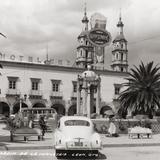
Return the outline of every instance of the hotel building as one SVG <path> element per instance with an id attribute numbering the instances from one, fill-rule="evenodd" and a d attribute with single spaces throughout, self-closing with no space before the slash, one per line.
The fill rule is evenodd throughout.
<path id="1" fill-rule="evenodd" d="M 82 20 L 84 27 L 82 31 L 78 37 L 77 57 L 73 66 L 68 65 L 69 61 L 64 64 L 64 61 L 59 60 L 57 64 L 52 61 L 48 59 L 43 62 L 34 62 L 32 57 L 28 57 L 25 61 L 23 56 L 19 56 L 19 61 L 15 55 L 10 55 L 7 59 L 5 54 L 1 53 L 0 56 L 0 63 L 3 67 L 0 71 L 1 72 L 0 81 L 0 114 L 4 115 L 11 113 L 16 113 L 20 108 L 24 109 L 28 109 L 37 108 L 37 113 L 42 113 L 44 108 L 52 108 L 56 110 L 58 114 L 65 115 L 72 115 L 76 114 L 77 96 L 77 80 L 78 74 L 80 75 L 86 70 L 88 65 L 92 65 L 95 60 L 96 56 L 96 50 L 93 46 L 88 40 L 87 35 L 89 30 L 88 23 L 89 21 L 85 10 L 83 19 Z M 111 109 L 116 112 L 119 106 L 118 100 L 117 99 L 122 89 L 122 85 L 125 81 L 125 79 L 128 75 L 128 58 L 127 41 L 124 36 L 123 31 L 123 24 L 120 16 L 117 26 L 119 30 L 119 34 L 115 37 L 112 43 L 113 48 L 111 53 L 112 55 L 111 69 L 110 70 L 98 67 L 94 67 L 92 68 L 97 75 L 100 75 L 101 80 L 100 101 L 99 109 L 100 113 L 99 114 L 103 115 L 106 109 Z M 91 113 L 95 113 L 95 102 L 92 103 L 91 109 Z M 101 48 L 100 55 L 104 55 L 104 48 Z M 94 98 L 96 101 L 96 97 L 94 94 Z"/>

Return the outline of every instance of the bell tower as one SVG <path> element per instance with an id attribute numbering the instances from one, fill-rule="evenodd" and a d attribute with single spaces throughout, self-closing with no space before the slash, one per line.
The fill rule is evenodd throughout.
<path id="1" fill-rule="evenodd" d="M 124 25 L 122 21 L 121 15 L 120 13 L 119 20 L 117 26 L 119 28 L 119 32 L 115 39 L 113 41 L 112 58 L 112 62 L 111 66 L 112 70 L 122 72 L 127 72 L 128 70 L 128 54 L 127 45 L 127 41 L 124 36 L 123 31 L 123 29 Z"/>
<path id="2" fill-rule="evenodd" d="M 77 48 L 77 49 L 76 66 L 82 68 L 87 68 L 87 66 L 93 63 L 93 47 L 90 42 L 89 42 L 87 38 L 88 32 L 88 23 L 89 21 L 87 15 L 86 9 L 86 5 L 85 3 L 84 12 L 84 16 L 82 20 L 83 26 L 82 32 L 80 34 L 77 39 L 78 39 L 78 44 L 79 44 Z"/>

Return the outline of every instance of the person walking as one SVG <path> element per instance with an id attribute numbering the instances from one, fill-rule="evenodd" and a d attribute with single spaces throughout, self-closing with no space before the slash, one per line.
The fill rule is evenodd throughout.
<path id="1" fill-rule="evenodd" d="M 116 128 L 116 124 L 115 126 L 114 121 L 111 117 L 110 120 L 109 127 L 108 131 L 111 137 L 118 137 L 119 136 L 116 131 L 117 129 Z"/>
<path id="2" fill-rule="evenodd" d="M 43 137 L 44 136 L 47 129 L 46 124 L 44 120 L 44 117 L 42 116 L 40 116 L 39 122 L 40 128 L 42 132 L 42 139 Z"/>

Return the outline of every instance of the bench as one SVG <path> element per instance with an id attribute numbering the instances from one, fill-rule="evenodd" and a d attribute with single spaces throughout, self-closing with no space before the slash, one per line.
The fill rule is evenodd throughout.
<path id="1" fill-rule="evenodd" d="M 139 139 L 140 138 L 146 138 L 144 137 L 148 138 L 152 138 L 152 133 L 151 129 L 147 128 L 139 127 L 135 127 L 133 128 L 129 128 L 128 131 L 128 137 L 130 138 L 134 138 L 135 137 Z"/>
<path id="2" fill-rule="evenodd" d="M 140 138 L 145 138 L 143 137 L 152 138 L 152 133 L 128 133 L 129 138 L 134 138 L 135 137 L 139 139 Z"/>
<path id="3" fill-rule="evenodd" d="M 25 127 L 23 128 L 19 128 L 14 130 L 10 132 L 10 141 L 14 142 L 12 141 L 14 141 L 14 137 L 21 137 L 19 136 L 24 137 L 24 141 L 27 141 L 29 137 L 33 136 L 37 136 L 39 142 L 42 138 L 43 140 L 43 137 L 40 129 L 36 128 L 29 128 Z"/>

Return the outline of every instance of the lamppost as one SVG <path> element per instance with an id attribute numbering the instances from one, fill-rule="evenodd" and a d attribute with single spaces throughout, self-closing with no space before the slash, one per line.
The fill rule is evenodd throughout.
<path id="1" fill-rule="evenodd" d="M 100 76 L 95 74 L 96 73 L 92 71 L 91 72 L 90 67 L 88 67 L 88 70 L 83 72 L 81 75 L 78 75 L 77 82 L 77 114 L 80 115 L 88 115 L 86 116 L 90 118 L 91 112 L 91 107 L 93 106 L 94 100 L 94 96 L 95 90 L 97 91 L 96 104 L 96 113 L 99 114 L 100 98 L 100 80 L 101 82 Z M 81 91 L 83 91 L 82 94 L 83 101 L 83 105 L 81 105 Z"/>
<path id="2" fill-rule="evenodd" d="M 22 111 L 22 105 L 23 101 L 26 101 L 27 95 L 28 94 L 24 94 L 24 97 L 20 96 L 19 100 L 20 104 L 19 112 L 21 113 Z"/>

